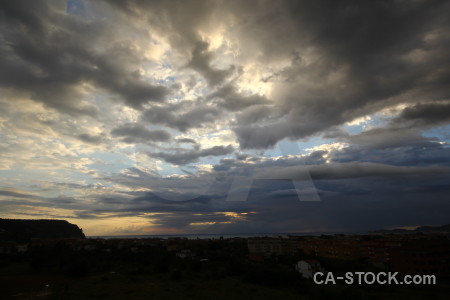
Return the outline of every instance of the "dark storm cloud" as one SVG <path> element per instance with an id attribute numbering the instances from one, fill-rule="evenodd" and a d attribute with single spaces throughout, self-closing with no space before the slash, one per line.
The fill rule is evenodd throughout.
<path id="1" fill-rule="evenodd" d="M 216 27 L 232 23 L 232 36 L 237 42 L 244 57 L 252 57 L 257 67 L 283 60 L 290 59 L 290 65 L 262 77 L 262 81 L 274 83 L 270 99 L 275 102 L 271 112 L 279 117 L 265 124 L 264 117 L 255 119 L 255 114 L 248 114 L 257 124 L 245 119 L 246 115 L 242 115 L 238 124 L 233 128 L 242 148 L 267 148 L 286 137 L 295 139 L 310 136 L 354 119 L 400 102 L 416 103 L 424 99 L 445 99 L 450 96 L 448 88 L 450 77 L 449 38 L 450 22 L 446 14 L 450 4 L 445 1 L 419 1 L 406 3 L 402 1 L 323 1 L 278 1 L 274 2 L 256 1 L 192 1 L 174 4 L 165 2 L 111 1 L 115 5 L 135 16 L 144 18 L 161 33 L 167 34 L 175 50 L 191 56 L 191 65 L 211 83 L 223 82 L 227 71 L 213 69 L 210 64 L 213 53 L 208 51 L 207 42 L 201 38 L 202 29 Z M 263 96 L 238 94 L 232 85 L 227 85 L 210 95 L 210 99 L 217 99 L 216 104 L 231 111 L 240 111 L 250 106 L 268 103 Z M 267 112 L 261 111 L 266 117 Z"/>
<path id="2" fill-rule="evenodd" d="M 214 55 L 210 52 L 208 52 L 208 43 L 204 42 L 198 42 L 194 49 L 192 53 L 192 57 L 187 66 L 198 72 L 206 79 L 211 86 L 215 86 L 220 84 L 234 71 L 234 66 L 230 66 L 227 70 L 222 70 L 216 69 L 211 66 L 211 61 Z"/>
<path id="3" fill-rule="evenodd" d="M 410 176 L 414 177 L 418 176 L 419 177 L 437 175 L 448 174 L 450 170 L 449 168 L 436 166 L 422 167 L 404 167 L 372 163 L 354 162 L 347 163 L 339 164 L 337 163 L 317 166 L 310 168 L 311 176 L 318 179 L 334 179 L 351 178 L 374 177 L 382 178 L 399 177 L 406 177 Z M 286 172 L 295 176 L 295 170 L 291 173 L 286 170 Z"/>
<path id="4" fill-rule="evenodd" d="M 111 135 L 124 138 L 121 140 L 126 143 L 134 144 L 138 143 L 161 142 L 168 141 L 171 137 L 170 133 L 166 131 L 162 130 L 150 130 L 141 125 L 137 124 L 130 124 L 120 127 L 116 128 L 111 131 Z"/>
<path id="5" fill-rule="evenodd" d="M 237 176 L 265 179 L 298 179 L 303 180 L 305 172 L 309 172 L 314 180 L 318 180 L 325 179 L 330 180 L 373 177 L 383 178 L 430 176 L 439 176 L 450 173 L 450 167 L 431 165 L 415 167 L 411 166 L 398 166 L 385 164 L 381 162 L 376 163 L 353 161 L 342 163 L 337 162 L 325 164 L 318 164 L 306 165 L 305 162 L 309 159 L 300 160 L 296 159 L 261 163 L 257 165 L 241 164 L 234 163 L 233 168 L 216 168 L 216 170 L 221 171 L 225 170 Z M 229 164 L 225 160 L 222 164 Z"/>
<path id="6" fill-rule="evenodd" d="M 29 210 L 28 206 L 35 207 L 58 208 L 83 208 L 83 205 L 78 205 L 80 204 L 75 198 L 71 197 L 64 196 L 50 197 L 45 197 L 30 193 L 26 191 L 17 190 L 17 191 L 0 188 L 0 196 L 5 196 L 0 202 L 0 208 L 5 209 L 1 206 L 8 207 L 9 205 L 16 206 L 22 206 Z M 39 213 L 35 214 L 39 216 Z"/>
<path id="7" fill-rule="evenodd" d="M 198 161 L 198 159 L 202 157 L 215 156 L 220 156 L 230 154 L 234 152 L 234 148 L 230 145 L 226 146 L 215 146 L 210 148 L 200 149 L 184 150 L 180 150 L 174 153 L 161 152 L 155 153 L 148 153 L 149 156 L 162 159 L 167 162 L 177 165 L 183 165 Z"/>
<path id="8" fill-rule="evenodd" d="M 405 128 L 405 121 L 397 121 L 401 118 L 396 118 L 391 124 L 383 128 L 374 128 L 354 135 L 339 133 L 332 133 L 332 136 L 348 144 L 348 146 L 340 150 L 331 151 L 328 157 L 330 161 L 342 163 L 353 162 L 369 162 L 400 166 L 425 166 L 429 165 L 450 166 L 450 148 L 446 144 L 436 137 L 428 137 L 424 136 L 415 128 Z"/>
<path id="9" fill-rule="evenodd" d="M 245 125 L 254 124 L 263 121 L 268 120 L 273 113 L 272 108 L 272 106 L 266 105 L 257 105 L 257 104 L 248 107 L 240 111 L 236 116 L 236 118 L 237 124 L 241 125 Z"/>
<path id="10" fill-rule="evenodd" d="M 176 141 L 180 143 L 185 143 L 196 144 L 198 143 L 194 140 L 190 138 L 177 138 Z"/>
<path id="11" fill-rule="evenodd" d="M 136 169 L 133 177 L 122 174 L 109 180 L 133 187 L 154 187 L 155 191 L 163 185 L 168 193 L 147 193 L 139 195 L 132 201 L 115 209 L 105 206 L 103 212 L 112 211 L 119 212 L 158 212 L 166 215 L 155 216 L 158 224 L 183 230 L 202 230 L 209 233 L 214 232 L 280 232 L 306 230 L 315 231 L 362 231 L 400 224 L 436 224 L 445 222 L 445 214 L 449 211 L 445 196 L 449 193 L 450 168 L 449 149 L 424 137 L 419 144 L 411 137 L 396 145 L 383 142 L 355 144 L 340 150 L 316 151 L 302 157 L 287 157 L 276 159 L 254 159 L 250 156 L 241 154 L 238 159 L 223 159 L 214 168 L 214 172 L 201 174 L 198 178 L 186 177 L 162 178 L 158 180 L 152 175 Z M 291 180 L 301 178 L 305 170 L 309 172 L 322 200 L 314 203 L 300 202 Z M 254 178 L 247 201 L 238 203 L 225 201 L 233 180 Z M 218 178 L 205 192 L 189 200 L 173 201 L 161 196 L 177 193 L 195 192 L 199 187 L 198 182 L 206 181 L 212 177 Z M 234 219 L 218 215 L 210 216 L 214 212 L 253 212 L 242 219 Z M 210 226 L 192 228 L 189 223 L 216 222 Z M 369 161 L 365 162 L 363 157 L 358 156 L 359 151 L 365 153 Z M 325 154 L 331 162 L 325 163 Z M 438 157 L 438 161 L 429 160 L 434 157 Z M 100 202 L 111 203 L 104 199 Z"/>
<path id="12" fill-rule="evenodd" d="M 401 101 L 416 102 L 424 99 L 444 99 L 449 97 L 450 69 L 446 66 L 450 64 L 448 31 L 450 22 L 445 13 L 449 8 L 449 3 L 445 1 L 404 2 L 398 1 L 313 1 L 281 1 L 274 4 L 278 9 L 263 5 L 260 10 L 249 17 L 241 33 L 243 37 L 248 37 L 267 60 L 295 54 L 289 66 L 264 79 L 275 83 L 273 97 L 279 104 L 279 109 L 286 113 L 286 121 L 275 122 L 266 128 L 263 124 L 236 127 L 235 131 L 243 148 L 262 148 L 272 146 L 274 142 L 287 137 L 301 138 L 327 129 Z M 264 132 L 276 137 L 274 141 L 259 141 L 258 136 L 264 139 Z M 253 143 L 247 143 L 250 136 L 258 137 Z M 244 6 L 243 11 L 250 11 L 250 5 Z M 400 97 L 406 93 L 411 93 L 406 97 Z M 234 6 L 240 5 L 233 1 Z"/>
<path id="13" fill-rule="evenodd" d="M 17 198 L 33 198 L 36 196 L 32 195 L 19 192 L 17 192 L 9 190 L 2 190 L 4 189 L 0 190 L 0 195 L 5 196 Z"/>
<path id="14" fill-rule="evenodd" d="M 78 139 L 84 142 L 94 144 L 99 144 L 105 141 L 105 137 L 102 135 L 92 135 L 87 133 L 83 133 L 76 136 Z"/>
<path id="15" fill-rule="evenodd" d="M 21 98 L 27 97 L 70 115 L 105 116 L 95 106 L 98 91 L 107 91 L 108 97 L 140 111 L 139 124 L 129 124 L 111 129 L 110 124 L 95 124 L 117 139 L 130 144 L 175 141 L 180 148 L 162 148 L 147 155 L 180 166 L 184 176 L 162 176 L 141 166 L 122 170 L 114 174 L 96 169 L 94 179 L 109 182 L 108 191 L 97 190 L 89 195 L 94 201 L 84 201 L 67 197 L 45 198 L 14 190 L 0 190 L 0 196 L 11 199 L 0 203 L 4 207 L 11 205 L 69 209 L 80 218 L 98 218 L 102 216 L 135 216 L 147 212 L 159 212 L 160 216 L 148 216 L 163 227 L 185 229 L 192 223 L 218 222 L 207 230 L 222 232 L 276 232 L 304 230 L 364 230 L 396 225 L 416 225 L 447 222 L 449 213 L 450 148 L 435 138 L 429 138 L 420 133 L 424 128 L 449 124 L 450 48 L 450 1 L 323 1 L 174 1 L 107 0 L 86 2 L 93 7 L 94 18 L 81 9 L 65 14 L 65 1 L 3 1 L 0 7 L 0 89 Z M 300 156 L 279 158 L 259 157 L 243 153 L 246 148 L 267 149 L 286 137 L 294 140 L 319 134 L 349 144 L 342 148 L 317 151 Z M 198 128 L 221 127 L 235 131 L 241 149 L 235 149 L 231 145 L 205 148 L 188 136 L 176 139 L 166 130 L 151 130 L 140 123 L 165 126 L 183 132 Z M 337 126 L 374 112 L 405 102 L 409 106 L 383 128 L 371 129 L 352 135 Z M 176 82 L 169 88 L 157 85 L 161 78 L 148 78 L 154 64 L 143 58 L 153 43 L 164 43 L 164 59 L 173 59 L 161 73 L 170 72 Z M 299 201 L 291 179 L 302 179 L 309 172 L 322 200 L 315 203 Z M 233 183 L 249 179 L 254 178 L 246 203 L 233 203 L 225 201 Z M 195 175 L 187 164 L 197 162 L 203 157 L 218 157 L 232 154 L 239 150 L 235 158 L 224 158 L 209 171 L 202 169 Z M 92 144 L 102 143 L 106 137 L 75 129 L 70 137 Z M 247 92 L 247 81 L 259 80 L 267 92 L 263 95 Z M 226 43 L 214 52 L 210 38 L 218 32 L 224 31 Z M 201 97 L 185 102 L 182 93 L 186 87 L 202 93 Z M 238 222 L 229 215 L 214 212 L 253 212 Z M 192 70 L 201 75 L 210 88 L 196 82 Z M 235 56 L 236 62 L 214 65 L 217 58 L 221 64 L 227 61 Z M 220 61 L 224 50 L 234 52 Z M 82 186 L 68 185 L 67 189 L 82 189 Z M 171 90 L 178 91 L 174 98 L 169 98 Z M 191 83 L 180 82 L 191 75 Z M 86 186 L 86 191 L 94 191 L 94 186 Z M 189 200 L 171 201 L 188 196 Z"/>
<path id="16" fill-rule="evenodd" d="M 131 19 L 139 18 L 146 21 L 155 30 L 167 36 L 167 37 L 176 50 L 186 54 L 191 54 L 198 45 L 203 42 L 199 30 L 203 26 L 212 26 L 222 15 L 223 10 L 220 9 L 219 2 L 215 1 L 184 1 L 178 2 L 129 0 L 125 1 L 115 0 L 104 0 L 119 10 L 125 12 L 130 15 Z"/>
<path id="17" fill-rule="evenodd" d="M 237 92 L 235 87 L 231 85 L 226 85 L 218 90 L 217 92 L 213 93 L 208 97 L 211 99 L 218 99 L 218 106 L 223 107 L 231 111 L 239 111 L 250 106 L 269 103 L 268 99 L 262 96 L 258 95 L 244 95 Z"/>
<path id="18" fill-rule="evenodd" d="M 432 139 L 423 137 L 418 131 L 409 129 L 387 128 L 379 128 L 375 129 L 371 129 L 356 135 L 348 136 L 345 140 L 352 145 L 356 145 L 361 148 L 384 149 L 389 149 L 403 147 L 425 147 L 435 145 L 437 141 Z"/>
<path id="19" fill-rule="evenodd" d="M 419 103 L 413 106 L 405 108 L 396 119 L 392 120 L 394 124 L 402 125 L 405 122 L 410 125 L 421 126 L 425 126 L 442 125 L 450 123 L 450 103 L 446 102 L 447 103 Z"/>
<path id="20" fill-rule="evenodd" d="M 276 232 L 276 228 L 283 228 L 295 231 L 303 230 L 337 232 L 365 232 L 369 230 L 398 225 L 443 224 L 447 222 L 445 214 L 449 211 L 445 195 L 450 190 L 436 192 L 432 193 L 409 190 L 404 189 L 411 183 L 400 179 L 396 181 L 380 179 L 367 179 L 351 181 L 346 180 L 334 183 L 315 181 L 319 188 L 323 187 L 351 191 L 343 193 L 338 192 L 322 198 L 320 202 L 312 203 L 300 202 L 296 199 L 296 195 L 263 199 L 264 193 L 251 193 L 248 202 L 249 209 L 252 209 L 258 213 L 250 215 L 249 222 L 262 222 L 273 228 L 271 232 Z M 273 183 L 265 181 L 264 185 L 270 187 Z"/>
<path id="21" fill-rule="evenodd" d="M 347 163 L 349 164 L 332 164 L 328 166 L 312 166 L 311 173 L 322 200 L 315 203 L 299 202 L 291 180 L 256 179 L 251 187 L 247 201 L 236 203 L 225 201 L 228 190 L 221 187 L 226 182 L 222 180 L 210 189 L 216 195 L 207 195 L 187 201 L 172 201 L 163 199 L 149 192 L 136 198 L 126 206 L 118 207 L 118 211 L 144 211 L 164 213 L 171 215 L 154 216 L 159 224 L 184 230 L 201 230 L 189 227 L 189 223 L 202 222 L 218 222 L 210 226 L 200 227 L 205 232 L 257 232 L 280 232 L 305 230 L 316 231 L 356 231 L 364 231 L 397 224 L 436 224 L 445 222 L 445 216 L 448 211 L 445 195 L 449 192 L 448 181 L 450 177 L 449 171 L 439 167 L 421 168 L 409 168 L 372 164 Z M 279 165 L 266 171 L 266 175 L 277 175 L 281 178 L 295 175 L 295 170 L 284 167 L 295 164 L 291 159 L 271 163 Z M 239 220 L 218 214 L 210 215 L 216 212 L 252 212 Z M 255 169 L 261 166 L 246 166 Z"/>
<path id="22" fill-rule="evenodd" d="M 74 115 L 84 114 L 95 116 L 98 112 L 94 106 L 82 103 L 83 95 L 79 86 L 86 82 L 120 97 L 128 105 L 134 108 L 139 108 L 149 101 L 162 102 L 168 93 L 166 88 L 149 84 L 134 70 L 129 70 L 123 67 L 136 59 L 136 54 L 131 47 L 112 43 L 102 51 L 94 48 L 104 42 L 110 32 L 107 27 L 111 25 L 102 20 L 96 21 L 89 21 L 64 13 L 65 6 L 63 2 L 35 1 L 6 1 L 0 5 L 1 24 L 0 35 L 1 44 L 0 49 L 0 87 L 5 88 L 30 97 L 60 111 Z"/>
<path id="23" fill-rule="evenodd" d="M 154 124 L 164 125 L 168 127 L 176 129 L 182 132 L 185 132 L 193 128 L 199 128 L 209 123 L 212 123 L 217 120 L 221 113 L 221 112 L 218 108 L 205 104 L 201 105 L 187 102 L 181 102 L 183 103 L 170 104 L 163 106 L 153 106 L 142 113 L 142 121 Z"/>
<path id="24" fill-rule="evenodd" d="M 293 136 L 292 124 L 288 122 L 285 121 L 281 122 L 277 122 L 274 124 L 263 125 L 253 124 L 243 125 L 239 125 L 233 128 L 233 129 L 237 136 L 241 149 L 265 149 L 274 147 L 275 144 L 282 139 L 287 136 Z"/>

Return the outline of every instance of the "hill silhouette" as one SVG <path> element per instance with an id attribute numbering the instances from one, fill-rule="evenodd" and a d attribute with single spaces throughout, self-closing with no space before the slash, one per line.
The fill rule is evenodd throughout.
<path id="1" fill-rule="evenodd" d="M 419 233 L 450 233 L 450 224 L 445 224 L 447 225 L 437 226 L 421 226 L 411 230 L 401 228 L 387 229 L 376 230 L 372 232 L 374 233 L 381 233 L 398 234 Z"/>
<path id="2" fill-rule="evenodd" d="M 84 239 L 85 236 L 82 230 L 76 225 L 64 220 L 53 220 L 43 219 L 37 220 L 15 219 L 0 219 L 0 240 L 11 240 L 18 241 L 29 240 L 34 238 L 47 239 L 64 239 L 73 238 Z"/>

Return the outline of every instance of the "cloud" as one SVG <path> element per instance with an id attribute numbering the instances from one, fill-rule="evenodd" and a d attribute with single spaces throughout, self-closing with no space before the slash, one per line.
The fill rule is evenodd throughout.
<path id="1" fill-rule="evenodd" d="M 449 168 L 435 166 L 425 167 L 403 167 L 371 163 L 352 162 L 340 164 L 322 165 L 311 168 L 310 171 L 313 177 L 319 179 L 335 179 L 350 178 L 373 177 L 383 178 L 396 177 L 402 177 L 415 176 L 419 177 L 437 175 L 448 174 L 450 170 Z"/>
<path id="2" fill-rule="evenodd" d="M 317 162 L 323 162 L 321 155 L 320 158 L 316 158 L 290 159 L 273 161 L 256 164 L 245 164 L 234 162 L 233 169 L 229 168 L 216 168 L 217 172 L 225 170 L 237 176 L 259 179 L 295 179 L 304 180 L 304 173 L 309 172 L 314 180 L 320 180 L 325 179 L 330 180 L 354 178 L 375 177 L 382 178 L 399 177 L 432 176 L 434 175 L 439 176 L 449 174 L 450 170 L 448 166 L 437 166 L 433 165 L 421 166 L 398 166 L 386 164 L 379 162 L 375 163 L 371 162 L 358 162 L 360 161 L 323 163 L 317 164 Z M 222 161 L 222 164 L 229 164 L 229 161 Z M 315 161 L 315 164 L 308 165 L 311 161 Z M 316 156 L 315 152 L 312 156 Z"/>
<path id="3" fill-rule="evenodd" d="M 346 140 L 353 145 L 357 145 L 362 148 L 383 149 L 403 147 L 424 147 L 433 145 L 437 141 L 432 141 L 431 139 L 423 137 L 420 133 L 415 130 L 388 128 L 379 128 L 368 130 L 362 133 L 351 136 L 348 136 Z"/>
<path id="4" fill-rule="evenodd" d="M 6 189 L 2 189 L 1 191 L 0 189 L 0 195 L 5 196 L 17 198 L 25 198 L 25 199 L 29 198 L 33 198 L 35 196 L 25 193 L 24 193 L 21 191 L 10 190 Z"/>
<path id="5" fill-rule="evenodd" d="M 115 128 L 111 131 L 111 135 L 118 137 L 122 137 L 122 141 L 126 143 L 133 144 L 141 143 L 158 142 L 162 142 L 170 140 L 171 136 L 167 131 L 161 130 L 150 130 L 139 124 L 127 124 L 123 126 Z"/>
<path id="6" fill-rule="evenodd" d="M 193 128 L 200 128 L 206 124 L 215 122 L 221 114 L 220 110 L 212 106 L 200 103 L 194 104 L 187 102 L 181 102 L 183 103 L 169 104 L 165 106 L 153 106 L 142 113 L 142 120 L 151 124 L 157 124 L 164 125 L 171 128 L 174 128 L 182 132 L 185 132 Z"/>
<path id="7" fill-rule="evenodd" d="M 261 104 L 265 104 L 269 103 L 269 100 L 262 96 L 258 95 L 244 95 L 236 91 L 236 88 L 231 85 L 226 85 L 218 90 L 217 92 L 211 94 L 208 98 L 215 99 L 219 99 L 218 106 L 223 107 L 231 111 L 239 111 L 250 106 Z"/>
<path id="8" fill-rule="evenodd" d="M 203 1 L 197 1 L 176 6 L 171 4 L 130 1 L 123 3 L 109 1 L 115 6 L 120 8 L 134 18 L 144 20 L 161 35 L 166 35 L 175 52 L 191 57 L 186 64 L 198 71 L 212 85 L 222 84 L 230 71 L 216 69 L 211 66 L 212 57 L 225 51 L 208 47 L 219 34 L 209 28 L 228 28 L 228 35 L 219 36 L 229 43 L 231 39 L 239 49 L 239 55 L 235 55 L 233 65 L 242 66 L 242 77 L 260 76 L 260 80 L 270 84 L 270 92 L 265 95 L 249 94 L 230 83 L 207 96 L 214 104 L 233 112 L 240 111 L 258 104 L 272 104 L 271 109 L 276 118 L 266 120 L 267 112 L 260 108 L 261 118 L 256 112 L 241 115 L 238 126 L 233 127 L 242 148 L 266 148 L 285 138 L 299 139 L 310 136 L 400 102 L 416 102 L 423 98 L 442 99 L 449 96 L 445 87 L 450 77 L 444 65 L 448 65 L 446 31 L 450 25 L 443 11 L 449 6 L 444 2 L 417 2 L 401 5 L 395 2 L 362 4 L 352 1 L 346 1 L 330 5 L 325 1 L 318 1 L 313 5 L 306 1 L 267 3 L 257 1 L 258 11 L 251 3 Z M 181 132 L 195 126 L 183 119 L 172 122 Z M 250 136 L 264 136 L 264 132 L 271 136 L 267 142 L 261 141 L 248 142 Z M 195 11 L 196 19 L 189 15 L 188 11 Z M 250 74 L 249 70 L 256 70 L 260 73 Z"/>
<path id="9" fill-rule="evenodd" d="M 383 128 L 374 128 L 355 135 L 345 135 L 338 138 L 347 143 L 348 147 L 329 153 L 328 160 L 335 162 L 356 162 L 354 161 L 380 163 L 399 166 L 424 166 L 431 165 L 448 166 L 450 161 L 447 157 L 450 153 L 450 149 L 436 137 L 428 137 L 424 136 L 416 129 L 399 127 L 396 125 Z"/>
<path id="10" fill-rule="evenodd" d="M 291 125 L 287 122 L 283 121 L 279 122 L 279 121 L 274 124 L 266 125 L 251 124 L 247 125 L 239 125 L 233 128 L 233 129 L 237 136 L 239 144 L 241 149 L 262 149 L 273 148 L 276 144 L 279 141 L 285 137 L 292 136 L 292 129 Z"/>
<path id="11" fill-rule="evenodd" d="M 169 228 L 178 232 L 193 230 L 218 232 L 323 230 L 370 229 L 394 224 L 444 222 L 448 215 L 450 152 L 446 127 L 449 123 L 450 43 L 449 3 L 444 1 L 313 1 L 219 1 L 196 0 L 179 2 L 127 0 L 79 1 L 28 1 L 19 0 L 0 3 L 0 135 L 2 142 L 0 154 L 2 211 L 14 215 L 34 217 L 65 216 L 90 224 L 116 226 L 116 233 Z M 322 200 L 315 203 L 298 201 L 292 178 L 301 179 L 309 172 Z M 225 201 L 233 182 L 243 182 L 255 178 L 245 204 Z M 279 141 L 295 148 L 281 155 L 275 147 Z M 137 221 L 140 226 L 125 228 L 116 222 Z"/>
<path id="12" fill-rule="evenodd" d="M 348 1 L 330 4 L 326 1 L 316 1 L 313 5 L 307 1 L 273 3 L 277 9 L 269 5 L 264 6 L 247 21 L 239 33 L 241 38 L 249 40 L 248 47 L 242 47 L 250 52 L 258 49 L 261 56 L 268 63 L 273 60 L 290 57 L 290 64 L 263 78 L 272 84 L 271 97 L 276 103 L 276 107 L 285 114 L 283 120 L 265 125 L 238 126 L 234 129 L 243 147 L 253 148 L 271 147 L 275 141 L 245 144 L 250 135 L 262 136 L 265 131 L 278 141 L 284 138 L 303 138 L 371 113 L 399 102 L 416 102 L 422 99 L 445 99 L 449 97 L 447 86 L 449 79 L 448 62 L 448 39 L 445 33 L 449 31 L 450 25 L 443 12 L 449 5 L 444 2 L 414 2 L 404 6 L 397 2 L 383 3 L 379 2 L 363 3 Z M 243 6 L 243 12 L 251 10 L 251 6 Z"/>
<path id="13" fill-rule="evenodd" d="M 413 106 L 408 107 L 403 110 L 398 117 L 393 120 L 393 124 L 400 125 L 404 123 L 409 123 L 409 126 L 428 126 L 448 124 L 450 121 L 450 103 L 444 102 L 445 103 L 440 102 L 436 103 L 418 103 Z"/>
<path id="14" fill-rule="evenodd" d="M 105 141 L 105 137 L 101 135 L 94 135 L 87 133 L 84 133 L 77 135 L 77 138 L 82 141 L 88 143 L 95 144 L 99 144 Z"/>
<path id="15" fill-rule="evenodd" d="M 259 122 L 264 121 L 270 118 L 274 114 L 272 106 L 268 105 L 262 105 L 256 104 L 240 110 L 236 117 L 236 124 L 241 125 L 257 124 Z M 271 118 L 276 118 L 276 116 L 275 116 Z"/>
<path id="16" fill-rule="evenodd" d="M 230 154 L 234 152 L 233 146 L 230 145 L 226 146 L 216 146 L 209 148 L 202 149 L 184 150 L 180 150 L 174 153 L 161 152 L 153 153 L 147 153 L 151 157 L 158 158 L 162 159 L 167 162 L 177 165 L 185 165 L 190 163 L 195 162 L 201 157 L 216 156 L 220 156 Z"/>
<path id="17" fill-rule="evenodd" d="M 198 41 L 192 53 L 192 57 L 190 61 L 187 66 L 200 73 L 208 82 L 211 86 L 215 86 L 221 84 L 229 76 L 230 76 L 234 69 L 234 65 L 225 70 L 221 70 L 211 67 L 212 53 L 208 51 L 208 43 Z"/>
<path id="18" fill-rule="evenodd" d="M 190 138 L 177 138 L 176 141 L 180 143 L 187 143 L 196 144 L 196 141 Z"/>
<path id="19" fill-rule="evenodd" d="M 138 108 L 150 101 L 163 102 L 169 91 L 166 87 L 151 84 L 138 73 L 139 60 L 137 51 L 130 45 L 124 46 L 119 43 L 108 27 L 114 27 L 115 21 L 108 22 L 100 20 L 85 20 L 74 15 L 66 14 L 60 4 L 43 1 L 36 1 L 30 6 L 27 1 L 16 1 L 12 3 L 5 3 L 0 6 L 2 17 L 0 35 L 2 42 L 0 49 L 0 87 L 13 91 L 18 95 L 24 95 L 47 106 L 71 115 L 89 115 L 94 117 L 99 114 L 97 108 L 88 102 L 86 93 L 88 84 L 97 89 L 103 89 L 122 100 L 131 107 Z M 110 38 L 106 45 L 103 43 Z"/>

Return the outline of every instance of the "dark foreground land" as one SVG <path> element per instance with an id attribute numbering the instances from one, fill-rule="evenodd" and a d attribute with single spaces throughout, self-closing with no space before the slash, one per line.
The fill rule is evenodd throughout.
<path id="1" fill-rule="evenodd" d="M 242 238 L 205 240 L 165 239 L 33 239 L 29 241 L 4 241 L 0 243 L 0 299 L 212 299 L 414 299 L 448 299 L 450 288 L 448 276 L 439 276 L 436 285 L 397 286 L 393 285 L 346 285 L 342 282 L 328 285 L 317 285 L 311 280 L 302 278 L 293 266 L 300 260 L 314 258 L 327 270 L 337 274 L 349 271 L 369 271 L 376 272 L 386 270 L 360 259 L 342 259 L 321 257 L 311 252 L 307 253 L 299 247 L 284 247 L 288 245 L 336 244 L 344 239 L 336 237 L 290 239 L 289 243 L 278 245 L 281 239 L 268 239 L 250 240 Z M 255 245 L 262 249 L 255 252 Z"/>

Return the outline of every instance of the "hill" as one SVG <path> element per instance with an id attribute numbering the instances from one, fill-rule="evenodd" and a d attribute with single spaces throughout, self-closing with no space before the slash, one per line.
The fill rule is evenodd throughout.
<path id="1" fill-rule="evenodd" d="M 384 229 L 373 231 L 373 233 L 379 233 L 400 234 L 409 234 L 422 233 L 426 234 L 441 233 L 450 233 L 450 224 L 446 224 L 448 225 L 436 226 L 420 226 L 413 230 L 401 229 L 398 228 L 394 229 Z"/>
<path id="2" fill-rule="evenodd" d="M 45 219 L 37 220 L 13 219 L 0 219 L 0 240 L 29 240 L 34 238 L 49 239 L 60 239 L 77 238 L 84 239 L 85 236 L 82 230 L 76 225 L 63 220 L 49 220 Z"/>

